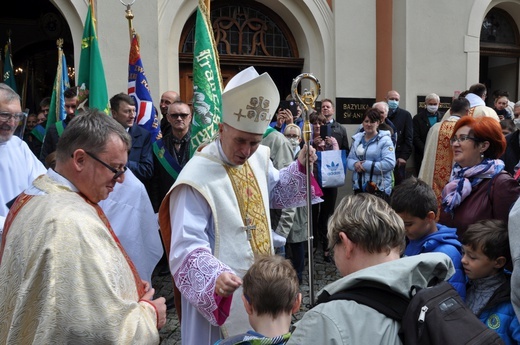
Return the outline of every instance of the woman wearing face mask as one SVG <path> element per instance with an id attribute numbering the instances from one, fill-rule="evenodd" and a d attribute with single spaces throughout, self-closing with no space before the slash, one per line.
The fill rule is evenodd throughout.
<path id="1" fill-rule="evenodd" d="M 421 110 L 418 114 L 413 117 L 413 138 L 415 170 L 415 173 L 418 177 L 424 154 L 425 145 L 428 132 L 433 125 L 441 121 L 443 114 L 438 111 L 440 103 L 440 97 L 434 93 L 429 93 L 425 99 L 425 108 Z"/>
<path id="2" fill-rule="evenodd" d="M 459 238 L 464 233 L 469 225 L 484 219 L 495 219 L 502 220 L 507 224 L 510 209 L 520 194 L 520 186 L 504 168 L 504 162 L 497 158 L 501 156 L 506 146 L 506 141 L 502 133 L 499 123 L 494 119 L 487 117 L 474 118 L 467 115 L 458 121 L 454 128 L 454 133 L 450 140 L 454 163 L 449 183 L 444 188 L 442 194 L 442 205 L 439 223 L 451 227 L 456 227 Z"/>

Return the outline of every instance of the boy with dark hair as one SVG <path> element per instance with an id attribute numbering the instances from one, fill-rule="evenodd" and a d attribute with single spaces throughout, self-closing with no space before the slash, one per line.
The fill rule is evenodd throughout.
<path id="1" fill-rule="evenodd" d="M 432 252 L 441 252 L 447 254 L 452 260 L 456 272 L 448 281 L 458 292 L 464 301 L 466 291 L 465 287 L 466 281 L 461 262 L 461 244 L 458 239 L 455 228 L 450 228 L 436 223 L 437 212 L 438 208 L 437 199 L 433 190 L 430 186 L 420 179 L 411 176 L 399 185 L 395 187 L 391 197 L 390 205 L 403 220 L 405 225 L 406 235 L 409 240 L 404 253 L 405 256 L 409 256 Z"/>
<path id="2" fill-rule="evenodd" d="M 463 267 L 468 278 L 466 303 L 469 307 L 487 327 L 496 331 L 506 344 L 518 344 L 520 340 L 520 325 L 514 311 L 510 298 L 511 288 L 510 281 L 511 277 L 510 273 L 505 271 L 504 266 L 510 261 L 510 252 L 507 227 L 503 221 L 495 220 L 482 220 L 469 226 L 467 230 L 462 236 L 461 240 L 464 254 L 462 260 Z"/>
<path id="3" fill-rule="evenodd" d="M 217 341 L 214 345 L 265 344 L 286 344 L 291 335 L 289 331 L 292 314 L 299 310 L 301 302 L 301 296 L 297 274 L 289 261 L 278 255 L 272 256 L 263 256 L 257 259 L 244 276 L 243 281 L 243 294 L 242 299 L 246 310 L 249 316 L 249 321 L 254 330 L 240 335 Z"/>

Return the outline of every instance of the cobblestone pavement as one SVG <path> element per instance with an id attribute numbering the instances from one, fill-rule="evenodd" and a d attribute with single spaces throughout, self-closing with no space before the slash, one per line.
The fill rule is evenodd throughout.
<path id="1" fill-rule="evenodd" d="M 319 290 L 328 284 L 339 278 L 338 273 L 333 263 L 326 263 L 323 259 L 323 253 L 319 248 L 314 257 L 315 266 L 314 283 L 315 287 L 314 292 L 316 298 Z M 180 327 L 175 309 L 171 308 L 168 312 L 166 325 L 160 330 L 161 341 L 161 345 L 174 345 L 181 344 L 180 337 Z M 161 276 L 154 274 L 152 281 L 153 287 L 158 291 L 157 295 L 166 297 L 167 300 L 173 298 L 172 283 L 172 278 L 169 276 Z M 294 322 L 300 319 L 309 307 L 308 265 L 306 265 L 303 278 L 303 283 L 300 287 L 303 297 L 301 310 L 292 317 Z"/>

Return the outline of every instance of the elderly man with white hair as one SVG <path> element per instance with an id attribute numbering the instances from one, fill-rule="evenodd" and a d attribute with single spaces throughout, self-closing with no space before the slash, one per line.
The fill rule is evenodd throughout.
<path id="1" fill-rule="evenodd" d="M 374 103 L 372 107 L 378 110 L 381 116 L 381 124 L 385 124 L 390 127 L 391 131 L 391 138 L 394 145 L 395 147 L 397 140 L 397 130 L 395 126 L 392 121 L 388 118 L 389 107 L 387 103 L 388 102 L 381 101 L 379 102 Z M 361 123 L 360 126 L 360 130 L 364 129 L 363 128 Z"/>
<path id="2" fill-rule="evenodd" d="M 13 135 L 21 120 L 24 120 L 25 114 L 22 113 L 20 99 L 19 95 L 6 84 L 0 82 L 0 175 L 2 179 L 0 186 L 0 235 L 2 232 L 4 222 L 9 210 L 6 204 L 8 203 L 30 185 L 35 178 L 42 174 L 45 174 L 46 170 L 43 165 L 31 151 L 27 144 L 18 137 Z"/>

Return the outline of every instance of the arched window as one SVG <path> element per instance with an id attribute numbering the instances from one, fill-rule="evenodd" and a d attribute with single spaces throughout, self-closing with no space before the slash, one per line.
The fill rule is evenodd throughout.
<path id="1" fill-rule="evenodd" d="M 219 57 L 222 76 L 224 83 L 243 68 L 254 65 L 260 73 L 268 71 L 280 90 L 281 95 L 289 95 L 292 79 L 300 73 L 304 63 L 304 59 L 300 58 L 295 39 L 282 18 L 276 13 L 264 5 L 255 1 L 245 0 L 238 2 L 231 2 L 227 0 L 217 0 L 211 2 L 211 11 L 210 15 Z M 192 95 L 192 72 L 194 37 L 196 14 L 195 12 L 186 23 L 183 29 L 179 45 L 180 92 L 182 98 L 190 102 Z"/>
<path id="2" fill-rule="evenodd" d="M 213 1 L 211 7 L 211 20 L 218 52 L 222 59 L 227 55 L 242 59 L 244 55 L 251 57 L 280 58 L 298 58 L 298 50 L 293 37 L 290 31 L 278 15 L 263 5 L 250 1 L 243 1 L 238 5 L 231 5 L 226 1 Z M 189 54 L 193 52 L 195 13 L 186 24 L 182 34 L 180 54 Z"/>
<path id="3" fill-rule="evenodd" d="M 285 57 L 290 58 L 297 57 L 298 52 L 296 47 L 290 44 L 284 32 L 272 18 L 268 16 L 258 9 L 242 5 L 237 6 L 225 5 L 211 11 L 212 26 L 215 34 L 215 39 L 217 43 L 217 49 L 220 55 L 241 55 L 275 57 Z M 189 53 L 193 51 L 193 44 L 194 28 L 191 28 L 182 47 L 182 53 Z"/>
<path id="4" fill-rule="evenodd" d="M 480 39 L 481 53 L 488 55 L 503 55 L 508 53 L 514 55 L 520 54 L 520 46 L 518 30 L 513 18 L 504 10 L 497 8 L 493 8 L 488 13 L 484 19 L 481 28 Z"/>
<path id="5" fill-rule="evenodd" d="M 519 97 L 518 90 L 519 66 L 520 52 L 520 37 L 518 31 L 518 27 L 511 15 L 503 9 L 495 7 L 489 11 L 483 20 L 480 35 L 479 81 L 487 85 L 490 91 L 487 100 L 488 106 L 493 106 L 494 100 L 490 93 L 498 90 L 503 91 L 508 91 L 512 101 L 516 101 Z"/>

